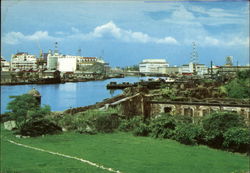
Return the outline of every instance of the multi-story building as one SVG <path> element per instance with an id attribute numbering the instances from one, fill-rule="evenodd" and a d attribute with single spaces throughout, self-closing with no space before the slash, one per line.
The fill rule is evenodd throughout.
<path id="1" fill-rule="evenodd" d="M 185 64 L 180 67 L 180 73 L 184 75 L 191 75 L 195 73 L 198 75 L 203 75 L 208 73 L 208 67 L 207 67 L 203 64 L 195 64 L 192 62 L 188 63 L 190 64 Z"/>
<path id="2" fill-rule="evenodd" d="M 58 58 L 57 69 L 62 72 L 75 72 L 77 67 L 77 59 L 79 58 L 78 56 L 64 55 L 62 56 L 61 56 Z"/>
<path id="3" fill-rule="evenodd" d="M 49 50 L 47 57 L 47 69 L 50 70 L 56 70 L 58 65 L 58 58 L 62 56 L 63 55 L 61 55 L 56 51 L 55 50 L 53 54 L 51 50 Z"/>
<path id="4" fill-rule="evenodd" d="M 165 59 L 144 59 L 139 65 L 139 69 L 140 73 L 161 73 L 165 70 L 162 69 L 169 67 L 169 65 Z"/>
<path id="5" fill-rule="evenodd" d="M 10 69 L 10 63 L 7 61 L 1 56 L 1 71 L 9 71 Z"/>
<path id="6" fill-rule="evenodd" d="M 85 66 L 92 65 L 96 63 L 98 63 L 105 64 L 105 63 L 102 59 L 95 57 L 78 57 L 77 64 L 78 62 L 78 67 L 80 68 Z"/>
<path id="7" fill-rule="evenodd" d="M 14 55 L 12 55 L 11 60 L 11 70 L 14 71 L 18 70 L 23 71 L 33 70 L 37 70 L 37 59 L 35 55 L 31 55 L 26 52 L 20 52 Z"/>

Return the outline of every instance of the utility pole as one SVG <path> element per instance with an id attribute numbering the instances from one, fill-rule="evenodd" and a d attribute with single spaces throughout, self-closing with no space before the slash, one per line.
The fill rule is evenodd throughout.
<path id="1" fill-rule="evenodd" d="M 211 75 L 211 78 L 213 78 L 213 63 L 211 59 L 210 69 L 211 73 L 210 71 Z"/>

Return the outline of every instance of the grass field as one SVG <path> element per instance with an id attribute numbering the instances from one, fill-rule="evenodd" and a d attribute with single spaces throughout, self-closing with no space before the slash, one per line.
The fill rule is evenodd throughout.
<path id="1" fill-rule="evenodd" d="M 57 135 L 33 138 L 21 139 L 13 137 L 9 131 L 1 130 L 1 173 L 81 173 L 96 173 L 109 172 L 98 168 L 94 167 L 76 160 L 71 159 L 49 154 L 15 145 L 6 141 L 6 139 L 11 139 L 17 142 L 31 146 L 82 158 L 125 173 L 214 173 L 245 172 L 249 170 L 249 161 L 247 156 L 211 149 L 205 146 L 186 146 L 171 140 L 162 140 L 145 137 L 135 137 L 128 133 L 99 134 L 95 135 L 86 135 L 71 133 L 65 133 Z"/>

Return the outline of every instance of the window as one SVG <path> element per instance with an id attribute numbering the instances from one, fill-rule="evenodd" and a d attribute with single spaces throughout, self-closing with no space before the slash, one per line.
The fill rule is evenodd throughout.
<path id="1" fill-rule="evenodd" d="M 164 107 L 164 113 L 169 113 L 173 110 L 172 109 L 171 107 Z"/>

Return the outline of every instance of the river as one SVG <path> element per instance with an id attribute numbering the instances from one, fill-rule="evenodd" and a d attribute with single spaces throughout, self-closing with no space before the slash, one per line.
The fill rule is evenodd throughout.
<path id="1" fill-rule="evenodd" d="M 14 96 L 24 94 L 33 88 L 39 91 L 42 97 L 42 105 L 47 104 L 45 105 L 50 105 L 52 111 L 62 111 L 70 108 L 71 107 L 77 107 L 91 105 L 101 101 L 106 98 L 109 98 L 118 94 L 122 93 L 122 90 L 116 90 L 112 93 L 106 89 L 106 85 L 112 81 L 119 83 L 124 82 L 136 82 L 140 80 L 146 80 L 148 77 L 127 77 L 123 78 L 116 78 L 99 81 L 77 82 L 72 83 L 56 84 L 36 85 L 38 84 L 26 85 L 5 86 L 1 86 L 1 113 L 7 112 L 7 105 L 10 100 L 9 96 Z"/>

